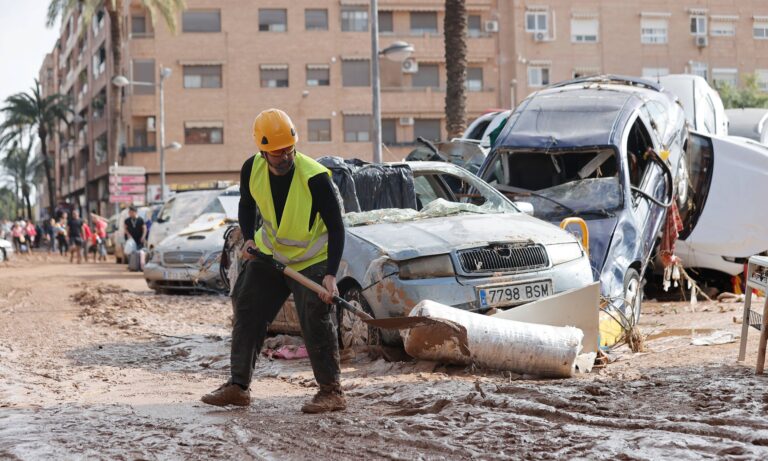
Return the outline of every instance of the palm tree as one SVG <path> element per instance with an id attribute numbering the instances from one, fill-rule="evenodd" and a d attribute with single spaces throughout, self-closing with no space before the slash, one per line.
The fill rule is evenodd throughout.
<path id="1" fill-rule="evenodd" d="M 56 204 L 54 178 L 51 171 L 53 162 L 48 153 L 47 147 L 48 135 L 53 132 L 59 121 L 65 121 L 68 114 L 72 112 L 68 99 L 63 95 L 57 93 L 44 97 L 42 96 L 39 81 L 35 79 L 35 85 L 29 93 L 18 93 L 7 98 L 4 107 L 0 110 L 5 116 L 5 120 L 0 126 L 0 145 L 6 144 L 16 138 L 19 130 L 26 126 L 30 131 L 36 130 L 42 151 L 45 176 L 50 207 L 49 212 L 51 217 Z"/>
<path id="2" fill-rule="evenodd" d="M 53 27 L 58 17 L 65 18 L 79 9 L 85 31 L 92 21 L 94 16 L 103 5 L 109 18 L 110 45 L 113 61 L 112 75 L 123 75 L 123 60 L 122 51 L 124 44 L 122 38 L 128 36 L 125 32 L 124 11 L 124 0 L 50 0 L 47 16 L 47 27 Z M 144 7 L 149 13 L 150 19 L 154 27 L 158 13 L 162 17 L 171 32 L 175 34 L 177 29 L 177 13 L 186 8 L 184 0 L 141 0 Z M 111 113 L 109 131 L 109 139 L 111 139 L 116 159 L 120 148 L 119 133 L 122 122 L 122 100 L 120 96 L 120 88 L 114 85 L 109 85 L 109 99 L 111 106 Z"/>
<path id="3" fill-rule="evenodd" d="M 447 139 L 461 136 L 465 128 L 466 122 L 466 100 L 465 89 L 467 54 L 467 17 L 465 0 L 446 0 L 445 5 L 444 30 L 444 39 L 447 81 L 445 102 Z"/>
<path id="4" fill-rule="evenodd" d="M 42 163 L 38 157 L 34 156 L 32 152 L 33 140 L 31 135 L 26 147 L 22 141 L 23 134 L 19 131 L 19 139 L 13 142 L 5 157 L 0 160 L 0 164 L 4 167 L 8 175 L 12 177 L 16 191 L 17 197 L 20 195 L 27 212 L 27 218 L 32 219 L 32 210 L 30 197 L 33 186 L 40 177 L 40 171 Z"/>
<path id="5" fill-rule="evenodd" d="M 5 219 L 15 219 L 17 215 L 17 204 L 16 200 L 12 190 L 4 186 L 0 188 L 0 220 Z"/>

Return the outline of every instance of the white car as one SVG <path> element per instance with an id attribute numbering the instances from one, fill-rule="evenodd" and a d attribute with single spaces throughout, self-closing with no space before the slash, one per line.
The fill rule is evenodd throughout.
<path id="1" fill-rule="evenodd" d="M 722 101 L 719 95 L 707 82 L 704 78 L 698 76 L 686 74 L 674 74 L 659 77 L 658 81 L 664 88 L 678 97 L 680 103 L 684 110 L 686 119 L 694 131 L 706 134 L 724 136 L 729 134 L 729 120 Z"/>
<path id="2" fill-rule="evenodd" d="M 752 139 L 768 146 L 768 109 L 762 108 L 740 108 L 738 109 L 731 109 L 725 110 L 730 122 L 729 129 L 729 134 L 733 136 L 739 136 L 745 138 Z"/>
<path id="3" fill-rule="evenodd" d="M 217 197 L 230 193 L 233 188 L 237 189 L 239 195 L 239 186 L 232 186 L 226 189 L 199 190 L 180 192 L 167 200 L 159 212 L 156 220 L 152 224 L 147 243 L 147 248 L 152 249 L 166 238 L 179 232 L 201 215 L 205 209 L 215 202 Z"/>
<path id="4" fill-rule="evenodd" d="M 14 249 L 12 243 L 4 239 L 0 239 L 0 262 L 2 262 L 11 259 L 14 253 Z"/>
<path id="5" fill-rule="evenodd" d="M 495 111 L 484 114 L 472 122 L 462 135 L 461 139 L 466 140 L 473 140 L 478 141 L 481 148 L 487 153 L 491 147 L 491 134 L 507 121 L 513 110 L 506 110 L 504 111 Z"/>
<path id="6" fill-rule="evenodd" d="M 744 269 L 744 264 L 751 255 L 765 253 L 768 249 L 768 209 L 765 205 L 765 199 L 768 195 L 768 147 L 754 141 L 730 136 L 707 135 L 691 132 L 689 140 L 690 144 L 688 152 L 690 181 L 694 191 L 689 203 L 689 211 L 682 209 L 683 213 L 692 213 L 684 222 L 689 223 L 681 233 L 676 248 L 676 254 L 682 258 L 683 265 L 695 273 L 700 281 L 724 290 L 731 290 L 730 277 L 741 273 Z"/>

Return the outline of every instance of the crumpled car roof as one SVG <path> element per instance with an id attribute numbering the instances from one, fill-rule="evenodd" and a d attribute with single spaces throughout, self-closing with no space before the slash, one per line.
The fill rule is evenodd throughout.
<path id="1" fill-rule="evenodd" d="M 584 88 L 580 86 L 539 93 L 530 97 L 514 112 L 497 142 L 496 148 L 553 149 L 615 145 L 619 142 L 616 131 L 623 126 L 636 106 L 643 102 L 634 92 L 595 88 Z"/>

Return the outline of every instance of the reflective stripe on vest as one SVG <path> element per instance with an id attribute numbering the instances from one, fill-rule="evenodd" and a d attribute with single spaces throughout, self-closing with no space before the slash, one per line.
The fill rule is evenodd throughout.
<path id="1" fill-rule="evenodd" d="M 327 259 L 327 228 L 317 212 L 312 228 L 308 229 L 312 204 L 312 199 L 308 184 L 309 178 L 322 173 L 330 174 L 329 170 L 312 159 L 297 152 L 295 157 L 293 177 L 289 189 L 280 224 L 276 226 L 277 219 L 272 195 L 267 161 L 258 154 L 254 159 L 249 187 L 259 209 L 262 219 L 262 227 L 255 232 L 254 240 L 260 251 L 271 255 L 277 260 L 296 270 L 300 270 Z"/>

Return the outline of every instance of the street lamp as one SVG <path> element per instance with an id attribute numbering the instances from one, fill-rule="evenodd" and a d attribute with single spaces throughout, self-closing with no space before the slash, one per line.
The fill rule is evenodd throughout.
<path id="1" fill-rule="evenodd" d="M 164 105 L 164 80 L 170 76 L 172 72 L 171 68 L 161 67 L 159 74 L 159 80 L 158 84 L 159 88 L 160 110 L 159 115 L 159 125 L 160 137 L 159 141 L 160 153 L 160 170 L 161 192 L 161 199 L 164 203 L 166 199 L 165 151 L 165 149 L 174 150 L 180 150 L 181 144 L 175 141 L 167 146 L 165 144 L 165 128 Z M 141 82 L 131 81 L 123 75 L 117 75 L 112 79 L 112 83 L 118 87 L 123 87 L 132 84 L 142 86 L 155 86 L 155 83 L 145 82 Z"/>
<path id="2" fill-rule="evenodd" d="M 379 51 L 378 34 L 378 0 L 371 0 L 371 39 L 372 53 L 371 51 L 372 87 L 373 137 L 373 163 L 382 163 L 381 143 L 382 145 L 381 128 L 380 87 L 379 57 L 384 56 L 393 61 L 401 62 L 410 56 L 414 51 L 413 45 L 401 41 L 395 42 L 391 45 L 383 50 Z"/>

